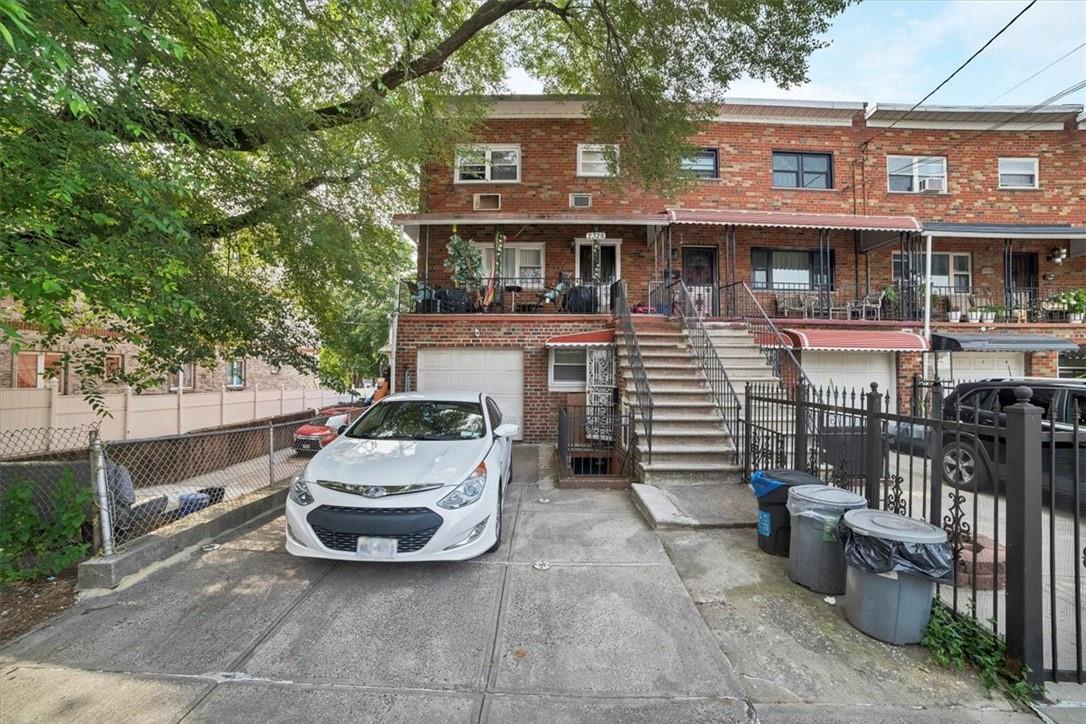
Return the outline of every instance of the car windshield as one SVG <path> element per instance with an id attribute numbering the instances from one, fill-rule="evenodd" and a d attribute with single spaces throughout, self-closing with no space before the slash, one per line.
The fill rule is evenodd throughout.
<path id="1" fill-rule="evenodd" d="M 346 433 L 347 437 L 361 439 L 426 440 L 472 440 L 482 438 L 486 432 L 481 405 L 475 402 L 432 401 L 428 400 L 406 400 L 402 401 L 387 401 L 377 405 Z"/>

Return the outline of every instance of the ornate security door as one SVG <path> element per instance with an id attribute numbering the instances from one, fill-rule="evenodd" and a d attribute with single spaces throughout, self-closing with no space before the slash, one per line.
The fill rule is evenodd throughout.
<path id="1" fill-rule="evenodd" d="M 613 392 L 616 385 L 614 352 L 612 347 L 588 348 L 586 355 L 586 438 L 593 440 L 612 440 L 614 435 L 614 411 Z"/>

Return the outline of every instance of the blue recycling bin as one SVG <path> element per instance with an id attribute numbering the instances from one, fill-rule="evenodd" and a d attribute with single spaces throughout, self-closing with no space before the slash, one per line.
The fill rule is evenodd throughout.
<path id="1" fill-rule="evenodd" d="M 823 481 L 806 472 L 787 469 L 772 469 L 756 471 L 751 475 L 750 486 L 756 498 L 759 511 L 757 531 L 759 549 L 776 556 L 785 557 L 789 556 L 791 521 L 787 508 L 788 492 L 791 487 L 802 485 L 823 485 Z"/>
<path id="2" fill-rule="evenodd" d="M 185 516 L 203 509 L 210 505 L 210 495 L 203 493 L 187 493 L 178 496 L 179 503 L 178 512 L 179 516 Z"/>

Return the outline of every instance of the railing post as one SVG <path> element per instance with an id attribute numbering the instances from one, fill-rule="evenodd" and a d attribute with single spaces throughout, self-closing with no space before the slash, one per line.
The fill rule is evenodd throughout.
<path id="1" fill-rule="evenodd" d="M 878 391 L 877 383 L 872 382 L 867 397 L 867 409 L 865 433 L 865 495 L 869 508 L 879 509 L 880 486 L 882 477 L 882 453 L 883 447 L 881 419 L 881 396 Z"/>
<path id="2" fill-rule="evenodd" d="M 96 501 L 99 511 L 99 535 L 103 555 L 112 555 L 114 551 L 114 542 L 110 503 L 107 483 L 104 448 L 97 429 L 90 432 L 90 462 Z"/>
<path id="3" fill-rule="evenodd" d="M 749 381 L 745 383 L 744 408 L 744 417 L 743 466 L 746 480 L 750 481 L 751 469 L 751 460 L 752 430 L 751 426 L 752 404 L 751 399 L 752 389 L 752 385 Z"/>
<path id="4" fill-rule="evenodd" d="M 1015 391 L 1017 403 L 1005 408 L 1007 426 L 1006 430 L 1007 480 L 1012 482 L 1006 488 L 1007 537 L 1006 546 L 1006 591 L 1007 611 L 1006 636 L 1008 657 L 1029 671 L 1028 679 L 1035 684 L 1042 680 L 1043 660 L 1042 525 L 1041 408 L 1028 403 L 1033 391 L 1021 385 Z"/>
<path id="5" fill-rule="evenodd" d="M 794 453 L 793 470 L 807 470 L 807 446 L 808 448 L 806 423 L 807 413 L 807 393 L 806 386 L 801 379 L 796 386 L 796 398 L 794 422 Z"/>
<path id="6" fill-rule="evenodd" d="M 942 514 L 943 451 L 944 433 L 943 422 L 944 392 L 941 381 L 937 379 L 933 383 L 928 415 L 931 432 L 929 447 L 931 466 L 931 495 L 928 521 L 932 526 L 943 527 Z"/>
<path id="7" fill-rule="evenodd" d="M 274 442 L 274 425 L 272 421 L 269 421 L 268 426 L 268 444 L 269 478 L 269 486 L 273 486 L 276 482 L 275 477 L 275 464 L 274 455 L 275 451 Z"/>

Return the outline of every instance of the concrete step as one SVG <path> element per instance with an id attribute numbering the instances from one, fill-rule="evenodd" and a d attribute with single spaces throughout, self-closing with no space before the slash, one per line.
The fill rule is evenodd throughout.
<path id="1" fill-rule="evenodd" d="M 700 371 L 695 368 L 687 367 L 669 368 L 671 367 L 646 367 L 645 369 L 647 378 L 651 381 L 673 381 L 696 380 L 701 381 L 702 377 L 697 373 Z M 632 370 L 627 368 L 623 372 L 623 378 L 628 381 L 632 381 L 634 377 Z"/>
<path id="2" fill-rule="evenodd" d="M 653 435 L 654 447 L 657 442 L 664 444 L 684 444 L 689 441 L 695 443 L 709 443 L 715 445 L 730 444 L 732 436 L 722 428 L 715 428 L 702 425 L 698 427 L 690 427 L 674 426 L 669 423 L 658 423 L 654 420 L 653 429 Z M 641 430 L 639 425 L 639 433 L 644 434 Z"/>
<path id="3" fill-rule="evenodd" d="M 693 413 L 704 415 L 711 411 L 715 412 L 716 404 L 706 395 L 704 399 L 691 399 L 687 398 L 677 399 L 654 397 L 653 401 L 654 413 L 667 412 L 676 413 L 680 411 L 689 411 Z"/>
<path id="4" fill-rule="evenodd" d="M 749 335 L 717 335 L 709 334 L 710 340 L 715 346 L 739 346 L 746 347 L 750 346 L 757 347 L 755 340 Z"/>
<path id="5" fill-rule="evenodd" d="M 711 483 L 678 486 L 633 484 L 631 490 L 633 502 L 651 527 L 662 529 L 703 528 L 749 528 L 757 525 L 757 503 L 745 485 Z"/>
<path id="6" fill-rule="evenodd" d="M 738 483 L 742 473 L 740 466 L 733 464 L 708 464 L 691 462 L 683 463 L 658 463 L 654 454 L 652 464 L 638 463 L 642 479 L 646 484 L 661 485 L 687 485 L 711 483 L 716 484 Z"/>

